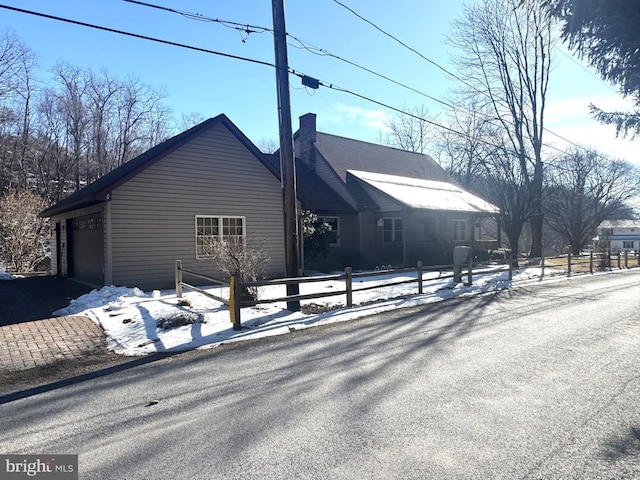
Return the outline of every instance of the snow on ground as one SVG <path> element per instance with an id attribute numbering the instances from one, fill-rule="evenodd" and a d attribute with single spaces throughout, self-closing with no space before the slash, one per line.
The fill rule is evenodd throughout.
<path id="1" fill-rule="evenodd" d="M 233 331 L 228 307 L 199 293 L 184 289 L 183 302 L 176 297 L 175 290 L 144 292 L 137 288 L 107 286 L 72 300 L 69 306 L 52 313 L 57 316 L 72 315 L 86 315 L 103 328 L 107 336 L 108 348 L 117 353 L 132 356 L 154 353 L 212 347 L 225 343 L 287 333 L 291 331 L 334 322 L 345 321 L 381 312 L 436 302 L 449 298 L 501 290 L 511 287 L 507 271 L 474 275 L 472 286 L 456 284 L 449 278 L 438 278 L 439 272 L 425 273 L 422 296 L 417 294 L 417 282 L 392 286 L 388 283 L 418 277 L 414 274 L 401 273 L 383 277 L 376 276 L 354 279 L 353 288 L 376 286 L 370 290 L 353 293 L 353 308 L 345 308 L 346 298 L 344 294 L 301 302 L 304 311 L 320 311 L 321 313 L 304 313 L 287 311 L 284 303 L 263 304 L 241 310 L 242 330 Z M 301 294 L 344 290 L 344 283 L 339 281 L 324 281 L 299 285 Z M 260 288 L 259 299 L 285 297 L 285 286 L 269 286 Z M 514 272 L 513 282 L 540 277 L 540 269 L 528 269 Z M 228 288 L 213 286 L 202 289 L 228 299 Z"/>
<path id="2" fill-rule="evenodd" d="M 0 269 L 0 280 L 11 280 L 17 278 L 17 277 L 11 275 L 5 272 L 4 270 Z"/>

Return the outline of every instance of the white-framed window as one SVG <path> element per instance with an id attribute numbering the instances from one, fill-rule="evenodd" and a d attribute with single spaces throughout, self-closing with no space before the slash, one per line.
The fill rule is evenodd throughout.
<path id="1" fill-rule="evenodd" d="M 402 218 L 383 218 L 383 243 L 403 242 L 403 222 Z"/>
<path id="2" fill-rule="evenodd" d="M 632 240 L 624 240 L 623 243 L 623 249 L 632 249 L 636 248 L 634 246 L 635 242 Z"/>
<path id="3" fill-rule="evenodd" d="M 205 258 L 211 256 L 212 247 L 216 241 L 228 241 L 236 243 L 245 243 L 246 221 L 244 217 L 196 215 L 195 222 L 196 258 Z"/>
<path id="4" fill-rule="evenodd" d="M 451 240 L 454 242 L 460 242 L 467 241 L 468 237 L 467 231 L 468 229 L 468 223 L 466 219 L 451 219 Z"/>
<path id="5" fill-rule="evenodd" d="M 323 216 L 318 216 L 318 222 L 327 224 L 331 226 L 331 230 L 326 233 L 329 239 L 329 247 L 335 247 L 340 246 L 340 226 L 339 217 Z"/>

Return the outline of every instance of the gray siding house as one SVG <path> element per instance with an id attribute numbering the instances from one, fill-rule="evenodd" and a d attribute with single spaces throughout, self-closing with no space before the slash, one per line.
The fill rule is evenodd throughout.
<path id="1" fill-rule="evenodd" d="M 279 155 L 263 155 L 225 115 L 218 115 L 156 146 L 42 212 L 41 216 L 50 217 L 52 228 L 52 273 L 98 286 L 111 285 L 136 286 L 145 290 L 169 288 L 174 285 L 175 260 L 182 260 L 184 268 L 213 276 L 221 275 L 207 253 L 206 246 L 215 240 L 239 240 L 248 245 L 262 244 L 270 259 L 265 275 L 272 277 L 283 276 L 285 269 L 283 213 Z M 299 210 L 310 210 L 333 227 L 327 258 L 301 259 L 305 268 L 326 270 L 345 267 L 372 268 L 378 265 L 414 265 L 419 259 L 428 265 L 450 263 L 454 245 L 467 245 L 477 249 L 494 248 L 497 241 L 478 238 L 479 222 L 499 214 L 496 207 L 461 189 L 431 157 L 388 147 L 317 132 L 315 114 L 301 116 L 300 130 L 294 136 L 296 157 L 297 197 Z"/>
<path id="2" fill-rule="evenodd" d="M 145 290 L 168 288 L 174 285 L 175 259 L 182 260 L 184 268 L 216 276 L 220 275 L 203 246 L 212 239 L 240 239 L 247 244 L 263 243 L 270 259 L 267 276 L 280 276 L 284 274 L 282 195 L 278 171 L 226 116 L 221 115 L 204 122 L 160 144 L 42 212 L 41 216 L 52 218 L 52 274 L 77 279 L 97 286 L 110 285 L 136 286 Z"/>
<path id="3" fill-rule="evenodd" d="M 355 267 L 370 268 L 380 265 L 409 266 L 421 259 L 426 265 L 451 264 L 454 245 L 466 245 L 478 250 L 497 248 L 497 238 L 482 238 L 482 222 L 494 222 L 499 212 L 498 208 L 460 188 L 451 178 L 430 156 L 319 132 L 316 128 L 316 115 L 311 113 L 300 117 L 300 127 L 294 136 L 295 148 L 299 163 L 307 176 L 322 182 L 327 196 L 340 198 L 341 202 L 333 200 L 329 203 L 332 209 L 322 204 L 308 204 L 305 208 L 311 210 L 334 227 L 337 239 L 331 246 L 329 256 L 304 266 L 317 267 L 325 270 L 350 265 Z M 303 194 L 306 186 L 299 183 L 298 191 Z"/>

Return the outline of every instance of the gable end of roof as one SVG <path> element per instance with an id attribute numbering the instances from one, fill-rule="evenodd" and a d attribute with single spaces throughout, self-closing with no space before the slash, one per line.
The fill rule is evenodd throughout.
<path id="1" fill-rule="evenodd" d="M 111 191 L 134 177 L 205 131 L 217 124 L 221 124 L 228 130 L 273 174 L 279 178 L 279 172 L 274 171 L 273 167 L 259 150 L 233 123 L 226 115 L 220 114 L 201 123 L 159 144 L 101 177 L 52 206 L 39 213 L 40 217 L 49 217 L 107 201 L 108 195 Z"/>

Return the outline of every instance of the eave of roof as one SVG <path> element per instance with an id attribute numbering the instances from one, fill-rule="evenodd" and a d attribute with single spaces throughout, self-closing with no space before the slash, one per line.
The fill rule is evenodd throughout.
<path id="1" fill-rule="evenodd" d="M 201 123 L 155 146 L 110 172 L 40 213 L 40 217 L 49 217 L 65 213 L 69 211 L 101 203 L 107 201 L 110 192 L 171 153 L 198 135 L 217 124 L 222 124 L 274 175 L 279 179 L 279 172 L 274 170 L 271 164 L 258 149 L 231 121 L 226 115 L 220 114 Z"/>

